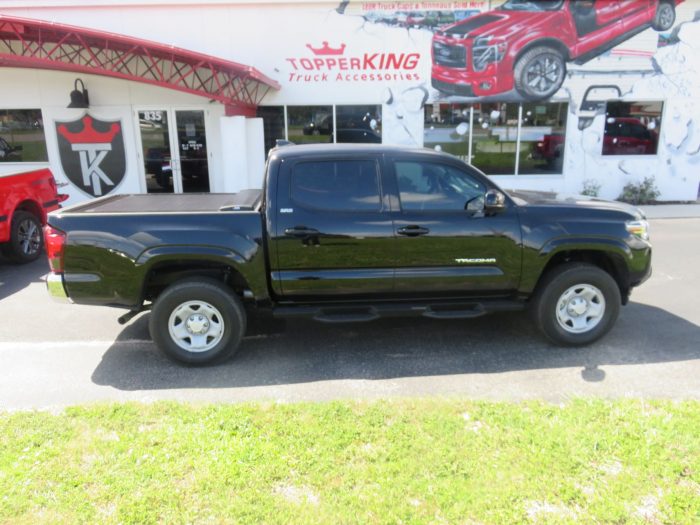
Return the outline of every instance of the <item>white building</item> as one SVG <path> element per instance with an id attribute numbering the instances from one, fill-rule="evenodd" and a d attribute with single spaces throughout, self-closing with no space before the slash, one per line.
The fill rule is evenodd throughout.
<path id="1" fill-rule="evenodd" d="M 512 3 L 504 9 L 501 1 L 347 2 L 269 0 L 265 1 L 209 0 L 203 5 L 189 0 L 32 0 L 0 0 L 0 175 L 49 166 L 73 202 L 111 193 L 214 191 L 225 192 L 260 186 L 266 152 L 278 138 L 298 142 L 370 141 L 436 148 L 461 156 L 494 178 L 503 187 L 574 193 L 593 188 L 604 198 L 617 198 L 625 185 L 653 177 L 661 200 L 684 201 L 697 199 L 700 169 L 700 22 L 694 22 L 698 0 L 686 0 L 675 7 L 676 20 L 671 30 L 655 31 L 638 11 L 644 7 L 652 14 L 662 3 L 653 0 L 600 2 L 593 29 L 583 29 L 584 18 L 565 1 Z M 532 48 L 517 40 L 540 31 L 550 41 L 560 38 L 571 53 L 590 36 L 600 40 L 587 63 L 568 60 L 562 87 L 542 101 L 527 101 L 518 90 L 495 91 L 490 96 L 451 95 L 452 86 L 443 87 L 434 80 L 438 65 L 476 64 L 476 51 L 459 47 L 482 28 L 490 32 L 481 48 L 492 55 L 493 83 L 507 85 L 519 68 L 508 63 Z M 69 107 L 72 92 L 84 89 L 90 94 L 88 107 Z M 516 13 L 524 4 L 539 4 L 532 13 Z M 436 45 L 442 35 L 455 41 L 453 47 Z M 516 31 L 527 15 L 529 29 Z M 490 89 L 490 82 L 478 81 L 478 86 Z"/>

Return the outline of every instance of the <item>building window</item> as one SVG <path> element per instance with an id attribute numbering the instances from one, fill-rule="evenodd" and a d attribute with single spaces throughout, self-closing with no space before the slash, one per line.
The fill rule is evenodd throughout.
<path id="1" fill-rule="evenodd" d="M 333 107 L 329 105 L 327 106 L 287 106 L 287 112 L 288 140 L 296 144 L 311 143 L 324 143 L 333 142 Z"/>
<path id="2" fill-rule="evenodd" d="M 564 103 L 530 103 L 522 105 L 522 113 L 520 134 L 519 163 L 518 174 L 538 174 L 562 173 L 563 168 L 564 152 L 568 104 Z"/>
<path id="3" fill-rule="evenodd" d="M 353 106 L 336 106 L 336 143 L 374 143 L 379 144 L 382 142 L 381 133 L 381 106 L 351 105 Z"/>
<path id="4" fill-rule="evenodd" d="M 47 162 L 48 158 L 42 117 L 40 109 L 16 109 L 14 110 L 0 110 L 0 162 Z"/>
<path id="5" fill-rule="evenodd" d="M 468 163 L 471 161 L 470 138 L 470 125 L 472 113 L 471 105 L 465 104 L 455 104 L 436 103 L 425 106 L 424 143 L 426 147 L 451 154 Z"/>
<path id="6" fill-rule="evenodd" d="M 274 148 L 278 139 L 282 140 L 286 139 L 284 110 L 284 106 L 259 106 L 257 110 L 257 117 L 263 119 L 263 123 L 265 150 L 267 152 Z"/>
<path id="7" fill-rule="evenodd" d="M 662 117 L 663 103 L 659 101 L 651 102 L 639 102 L 615 101 L 607 103 L 606 110 L 606 119 L 602 151 L 602 155 L 606 156 L 615 155 L 653 155 L 657 154 L 659 133 Z"/>
<path id="8" fill-rule="evenodd" d="M 472 164 L 488 175 L 511 175 L 516 174 L 516 156 L 517 146 L 519 105 L 511 103 L 486 103 L 474 107 L 473 152 Z"/>
<path id="9" fill-rule="evenodd" d="M 298 163 L 293 170 L 290 195 L 292 200 L 303 207 L 340 211 L 379 211 L 381 207 L 381 201 L 377 166 L 374 160 L 345 160 L 339 162 L 331 161 Z"/>

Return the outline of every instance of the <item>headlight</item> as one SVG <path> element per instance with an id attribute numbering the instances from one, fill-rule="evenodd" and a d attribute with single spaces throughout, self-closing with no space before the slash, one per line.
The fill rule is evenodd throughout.
<path id="1" fill-rule="evenodd" d="M 507 43 L 492 36 L 486 36 L 475 39 L 473 50 L 473 66 L 475 71 L 484 71 L 489 64 L 501 61 L 505 56 L 507 49 Z"/>
<path id="2" fill-rule="evenodd" d="M 645 220 L 638 220 L 636 221 L 626 221 L 626 228 L 629 233 L 638 237 L 648 242 L 649 238 L 649 223 Z"/>

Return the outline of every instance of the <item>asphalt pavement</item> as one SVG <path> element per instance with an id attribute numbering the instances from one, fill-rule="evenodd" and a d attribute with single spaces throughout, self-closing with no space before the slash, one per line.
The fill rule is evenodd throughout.
<path id="1" fill-rule="evenodd" d="M 366 324 L 333 326 L 304 321 L 290 323 L 284 333 L 246 338 L 237 357 L 219 366 L 194 370 L 166 361 L 148 339 L 148 313 L 123 326 L 116 323 L 121 310 L 54 303 L 46 294 L 43 277 L 47 269 L 45 260 L 17 267 L 0 258 L 0 410 L 54 409 L 85 402 L 171 399 L 204 402 L 232 402 L 252 400 L 291 401 L 424 396 L 450 396 L 504 400 L 543 399 L 554 403 L 578 396 L 669 398 L 700 398 L 700 219 L 682 218 L 652 220 L 652 240 L 654 244 L 654 277 L 635 291 L 613 331 L 601 341 L 584 349 L 559 348 L 544 341 L 524 314 L 500 314 L 467 321 L 439 321 L 423 319 L 382 320 Z"/>

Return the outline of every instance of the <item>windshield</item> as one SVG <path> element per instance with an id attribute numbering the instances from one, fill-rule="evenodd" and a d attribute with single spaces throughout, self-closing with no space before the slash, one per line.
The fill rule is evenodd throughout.
<path id="1" fill-rule="evenodd" d="M 564 0 L 509 0 L 500 7 L 501 10 L 512 11 L 553 11 L 561 9 L 564 3 Z"/>

